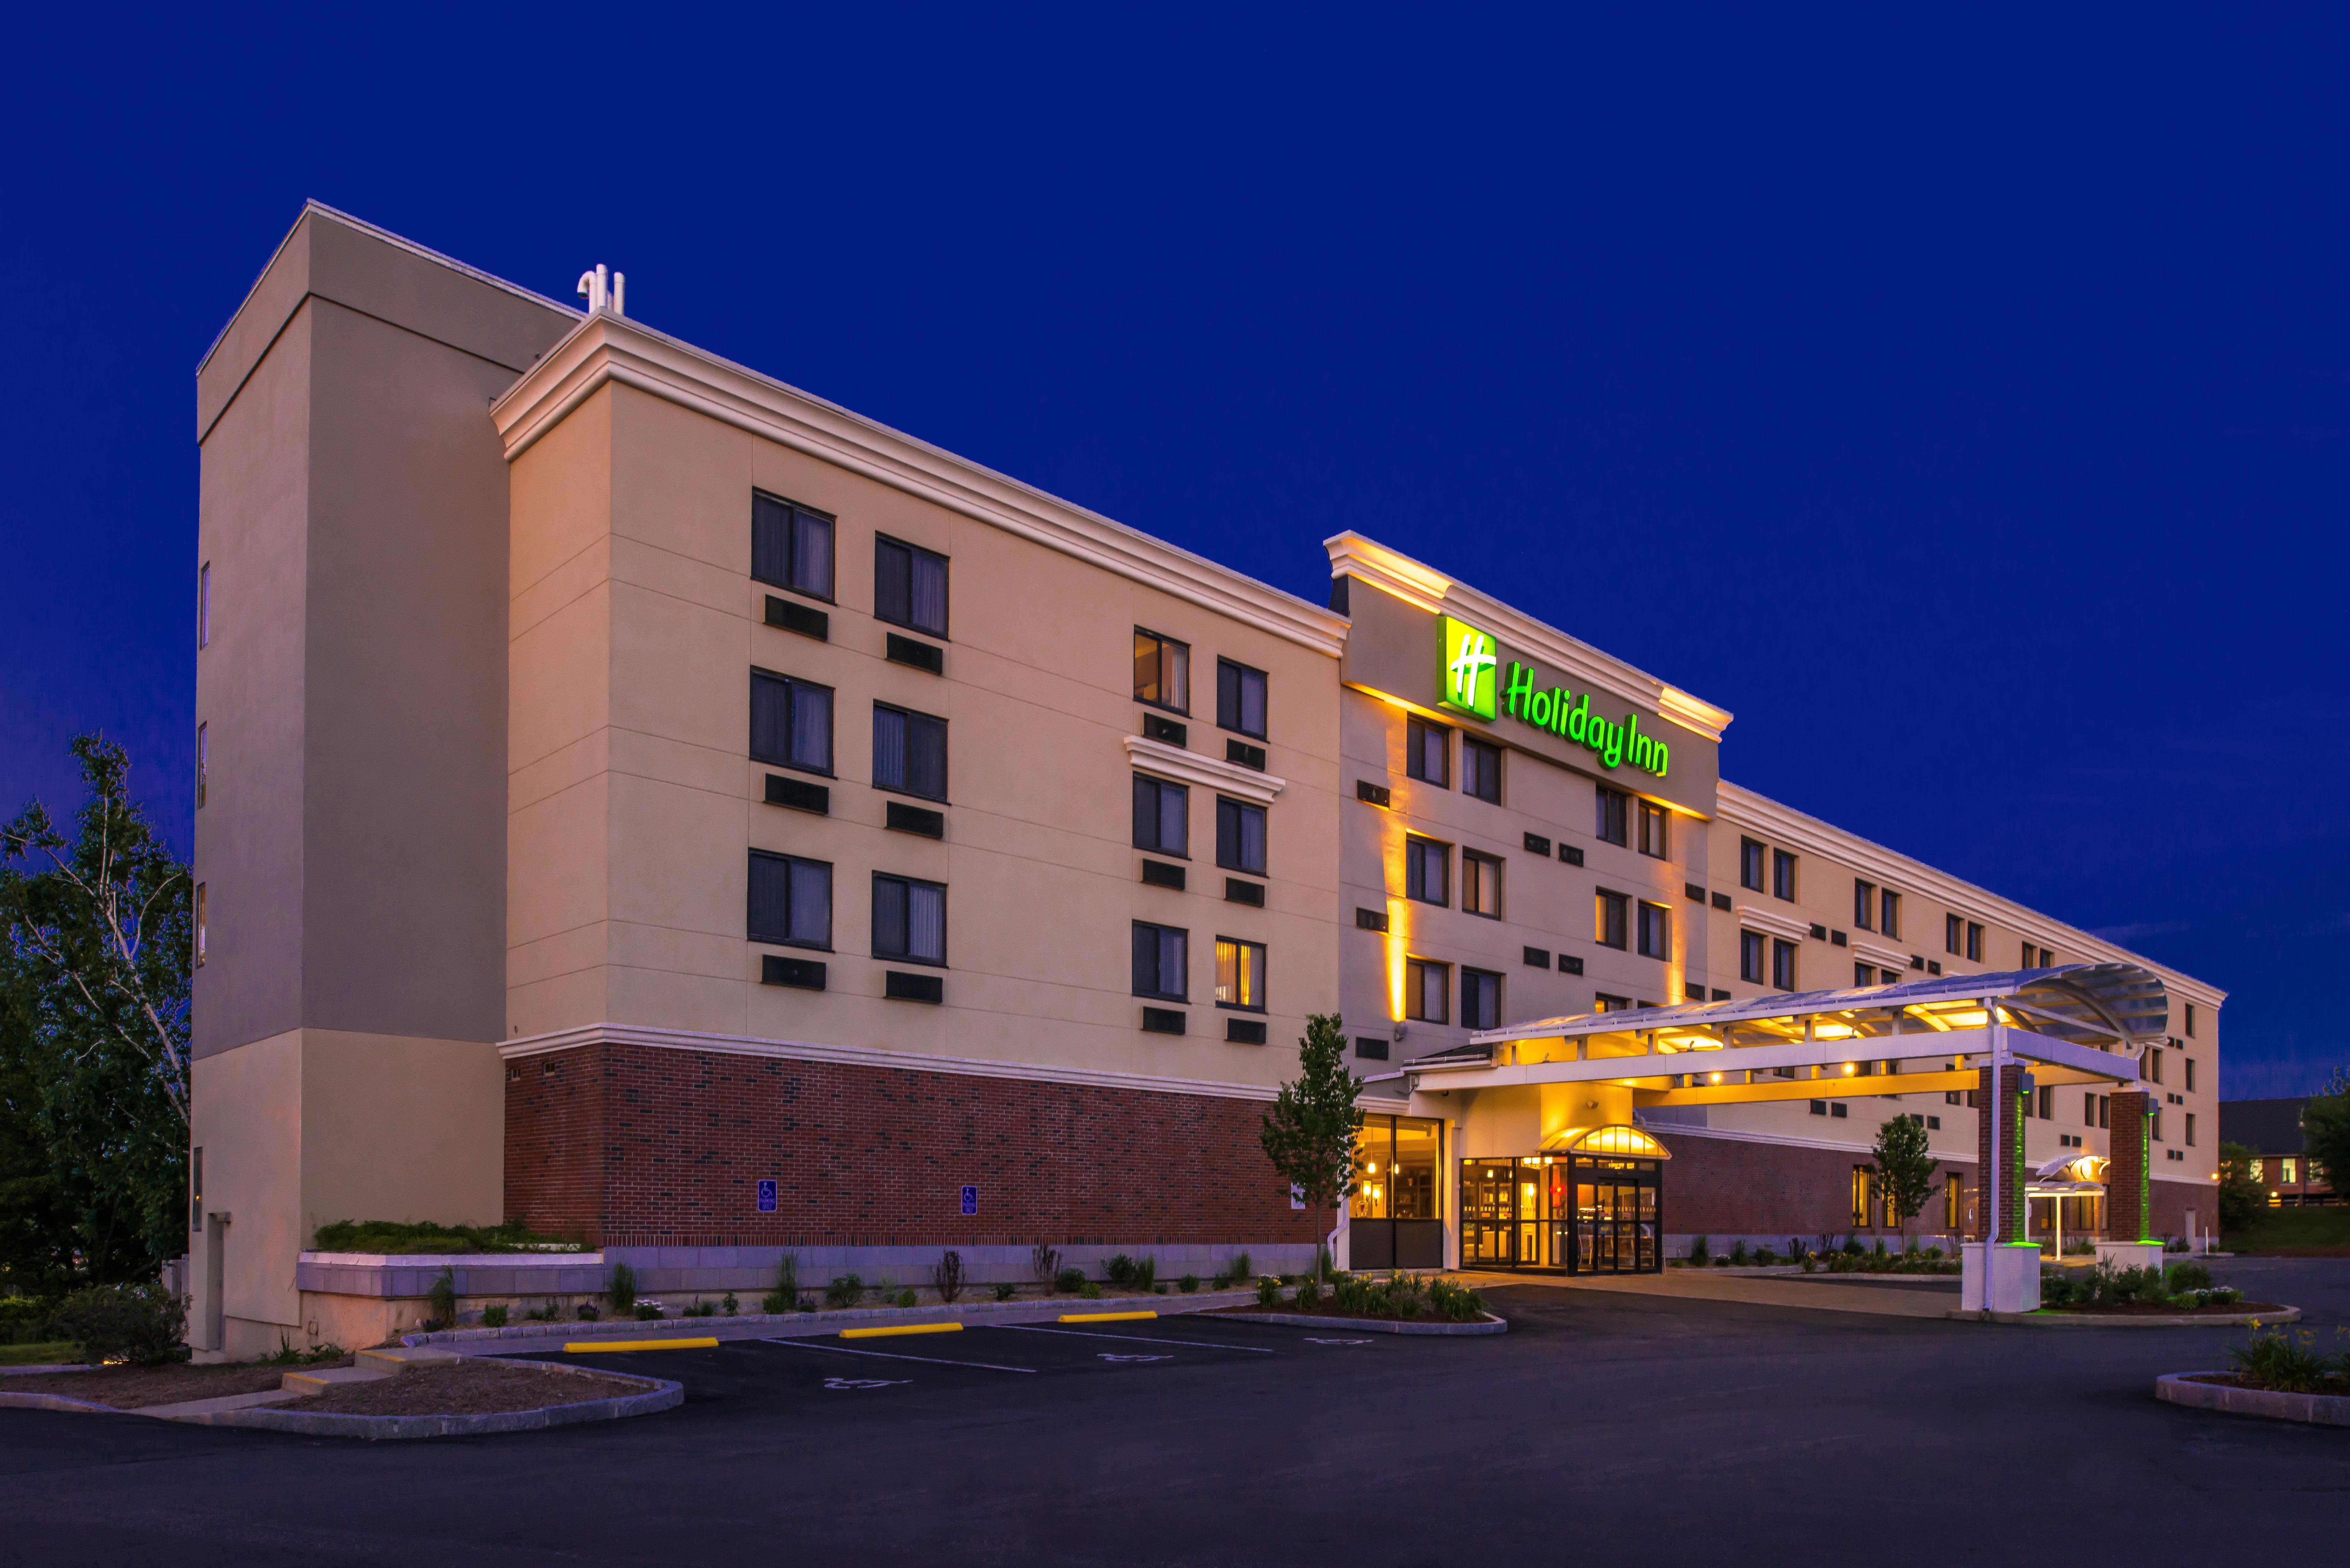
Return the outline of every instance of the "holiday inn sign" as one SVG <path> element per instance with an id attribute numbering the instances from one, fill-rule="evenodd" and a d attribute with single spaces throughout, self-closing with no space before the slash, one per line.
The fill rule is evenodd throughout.
<path id="1" fill-rule="evenodd" d="M 1668 773 L 1670 748 L 1654 736 L 1640 733 L 1638 714 L 1628 712 L 1619 723 L 1591 712 L 1589 691 L 1577 697 L 1560 686 L 1535 690 L 1534 670 L 1513 659 L 1503 666 L 1496 638 L 1454 617 L 1440 617 L 1442 706 L 1492 722 L 1499 712 L 1586 748 L 1607 769 L 1626 763 L 1662 779 Z"/>

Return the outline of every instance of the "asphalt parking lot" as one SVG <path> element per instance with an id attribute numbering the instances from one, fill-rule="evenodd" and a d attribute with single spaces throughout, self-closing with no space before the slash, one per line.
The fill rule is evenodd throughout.
<path id="1" fill-rule="evenodd" d="M 0 1411 L 0 1517 L 11 1564 L 166 1559 L 174 1563 L 701 1563 L 769 1554 L 957 1563 L 1444 1563 L 1508 1555 L 1545 1562 L 1590 1553 L 1649 1563 L 1807 1563 L 1896 1555 L 1904 1563 L 2163 1563 L 2268 1555 L 2334 1561 L 2350 1509 L 2350 1433 L 2185 1411 L 2150 1397 L 2156 1373 L 2216 1366 L 2234 1330 L 2045 1330 L 1518 1286 L 1493 1293 L 1513 1331 L 1490 1339 L 1416 1339 L 1183 1318 L 854 1342 L 743 1343 L 601 1358 L 685 1382 L 688 1403 L 657 1417 L 507 1438 L 377 1446 L 27 1411 Z M 2309 1306 L 2321 1338 L 2350 1314 L 2350 1261 L 2250 1261 L 2218 1270 L 2262 1295 Z"/>

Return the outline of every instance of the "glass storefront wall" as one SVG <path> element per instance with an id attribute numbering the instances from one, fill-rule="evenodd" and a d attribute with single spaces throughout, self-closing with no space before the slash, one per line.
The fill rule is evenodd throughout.
<path id="1" fill-rule="evenodd" d="M 1549 1155 L 1504 1158 L 1468 1158 L 1461 1161 L 1461 1267 L 1514 1268 L 1606 1273 L 1661 1272 L 1661 1161 L 1573 1155 Z"/>
<path id="2" fill-rule="evenodd" d="M 1357 1141 L 1355 1192 L 1349 1205 L 1349 1261 L 1353 1269 L 1437 1269 L 1442 1267 L 1442 1233 L 1438 1178 L 1441 1164 L 1440 1125 L 1433 1119 L 1366 1114 Z"/>

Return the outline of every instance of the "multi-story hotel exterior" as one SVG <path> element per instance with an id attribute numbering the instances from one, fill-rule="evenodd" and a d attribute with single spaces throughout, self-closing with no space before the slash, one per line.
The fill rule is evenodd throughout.
<path id="1" fill-rule="evenodd" d="M 1367 1089 L 1362 1187 L 1334 1238 L 1356 1265 L 1597 1266 L 1556 1241 L 1527 1160 L 1621 1154 L 1625 1266 L 1649 1266 L 1689 1236 L 1867 1231 L 1885 1216 L 1853 1172 L 1887 1115 L 1920 1115 L 1960 1184 L 1920 1224 L 1967 1234 L 1980 1120 L 1959 1089 L 1862 1097 L 1852 1081 L 1717 1106 L 1679 1081 L 1503 1087 L 1515 1025 L 1970 974 L 2121 965 L 2172 1010 L 2145 1229 L 2208 1210 L 2218 992 L 1719 780 L 1724 713 L 1367 538 L 1332 539 L 1330 606 L 1309 604 L 639 325 L 598 295 L 584 315 L 316 206 L 306 212 L 200 369 L 199 943 L 191 1246 L 198 1343 L 215 1355 L 275 1347 L 281 1334 L 364 1343 L 409 1307 L 306 1253 L 319 1225 L 343 1219 L 527 1221 L 692 1289 L 759 1284 L 783 1252 L 911 1268 L 945 1247 L 1008 1279 L 1035 1243 L 1184 1260 L 1302 1260 L 1328 1229 L 1272 1179 L 1256 1130 L 1311 1013 L 1341 1013 Z M 2028 1162 L 2108 1152 L 2103 1098 L 2136 1099 L 2133 1065 L 2024 1094 Z"/>

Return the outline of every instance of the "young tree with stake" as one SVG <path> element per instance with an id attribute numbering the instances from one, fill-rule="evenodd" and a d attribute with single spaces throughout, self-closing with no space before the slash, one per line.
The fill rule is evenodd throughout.
<path id="1" fill-rule="evenodd" d="M 1300 1042 L 1300 1077 L 1281 1086 L 1274 1107 L 1263 1116 L 1260 1140 L 1281 1181 L 1303 1199 L 1310 1213 L 1326 1215 L 1353 1192 L 1355 1183 L 1356 1141 L 1362 1116 L 1356 1105 L 1362 1085 L 1345 1064 L 1346 1039 L 1338 1014 L 1318 1014 L 1309 1017 L 1307 1032 Z M 1317 1242 L 1317 1276 L 1322 1253 Z"/>
<path id="2" fill-rule="evenodd" d="M 1907 1250 L 1906 1223 L 1920 1212 L 1932 1194 L 1938 1161 L 1929 1154 L 1923 1119 L 1899 1114 L 1882 1124 L 1874 1147 L 1875 1177 L 1885 1202 L 1894 1212 Z"/>

